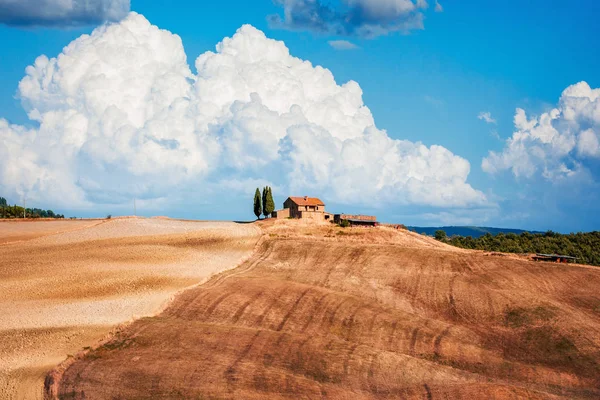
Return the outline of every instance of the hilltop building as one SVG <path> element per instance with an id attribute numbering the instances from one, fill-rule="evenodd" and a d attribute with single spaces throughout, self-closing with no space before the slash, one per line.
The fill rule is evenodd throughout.
<path id="1" fill-rule="evenodd" d="M 298 219 L 308 219 L 322 221 L 329 221 L 339 223 L 343 220 L 347 220 L 351 225 L 366 226 L 377 226 L 378 222 L 375 216 L 340 214 L 333 214 L 326 211 L 325 207 L 325 203 L 318 198 L 305 196 L 303 197 L 289 197 L 283 204 L 283 209 L 273 212 L 271 217 L 279 219 L 291 218 Z"/>
<path id="2" fill-rule="evenodd" d="M 360 215 L 338 214 L 334 214 L 334 222 L 339 224 L 341 221 L 346 220 L 353 226 L 378 226 L 377 218 L 374 216 Z"/>
<path id="3" fill-rule="evenodd" d="M 571 256 L 552 254 L 536 254 L 533 258 L 534 261 L 543 261 L 561 263 L 573 263 L 577 261 L 577 258 Z"/>
<path id="4" fill-rule="evenodd" d="M 273 212 L 272 216 L 279 219 L 288 218 L 306 219 L 325 220 L 333 220 L 333 214 L 325 212 L 325 203 L 318 198 L 316 198 L 306 196 L 302 197 L 289 197 L 283 204 L 284 209 Z"/>

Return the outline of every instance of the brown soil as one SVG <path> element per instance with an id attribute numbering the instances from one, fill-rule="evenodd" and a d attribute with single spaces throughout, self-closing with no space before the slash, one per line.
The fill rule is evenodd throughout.
<path id="1" fill-rule="evenodd" d="M 61 380 L 57 373 L 48 377 L 48 386 L 58 390 L 61 398 L 90 399 L 118 398 L 279 399 L 322 398 L 345 399 L 429 399 L 600 398 L 600 269 L 541 263 L 452 248 L 418 235 L 389 228 L 363 228 L 343 229 L 281 221 L 262 223 L 265 234 L 254 256 L 235 270 L 221 274 L 205 284 L 182 293 L 161 315 L 136 321 L 100 347 L 82 355 L 67 367 Z"/>
<path id="2" fill-rule="evenodd" d="M 14 220 L 0 220 L 0 245 L 10 243 L 30 240 L 36 238 L 55 234 L 87 228 L 96 225 L 106 220 L 22 220 L 16 219 Z"/>
<path id="3" fill-rule="evenodd" d="M 36 239 L 0 245 L 0 398 L 30 399 L 43 397 L 43 381 L 48 372 L 70 355 L 74 355 L 86 346 L 95 346 L 116 327 L 133 319 L 157 314 L 175 294 L 185 288 L 204 282 L 212 275 L 234 267 L 251 255 L 261 231 L 255 226 L 230 223 L 135 219 L 120 219 L 103 222 L 73 221 L 56 222 L 48 221 L 0 223 L 0 235 L 18 236 L 19 229 L 31 238 L 37 235 Z"/>

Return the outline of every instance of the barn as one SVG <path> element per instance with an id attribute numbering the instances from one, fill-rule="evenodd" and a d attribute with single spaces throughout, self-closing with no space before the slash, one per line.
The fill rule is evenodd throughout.
<path id="1" fill-rule="evenodd" d="M 335 214 L 334 218 L 334 222 L 339 224 L 344 220 L 348 221 L 352 226 L 378 226 L 377 218 L 374 216 L 363 215 L 345 214 Z"/>

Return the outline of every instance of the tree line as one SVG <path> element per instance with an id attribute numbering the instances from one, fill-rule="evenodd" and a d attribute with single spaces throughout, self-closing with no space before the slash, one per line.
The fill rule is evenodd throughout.
<path id="1" fill-rule="evenodd" d="M 53 218 L 60 219 L 64 218 L 64 215 L 58 214 L 51 210 L 45 210 L 37 208 L 25 208 L 21 206 L 15 205 L 9 205 L 5 197 L 0 197 L 0 218 L 4 219 L 15 218 L 23 218 L 24 216 L 28 218 Z"/>
<path id="2" fill-rule="evenodd" d="M 259 220 L 261 215 L 264 215 L 265 218 L 270 216 L 275 210 L 275 205 L 272 194 L 272 190 L 269 186 L 263 187 L 262 196 L 259 188 L 256 189 L 254 197 L 254 213 Z"/>
<path id="3" fill-rule="evenodd" d="M 577 263 L 600 266 L 600 232 L 562 234 L 551 231 L 544 233 L 534 233 L 524 232 L 519 235 L 512 233 L 500 233 L 494 236 L 488 233 L 478 238 L 458 236 L 447 237 L 444 231 L 440 230 L 434 234 L 436 239 L 460 248 L 510 253 L 534 253 L 568 255 L 577 258 Z"/>

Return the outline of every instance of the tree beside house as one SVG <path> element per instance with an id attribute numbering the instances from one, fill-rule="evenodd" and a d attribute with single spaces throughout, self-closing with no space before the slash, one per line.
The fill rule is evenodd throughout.
<path id="1" fill-rule="evenodd" d="M 275 204 L 273 198 L 272 191 L 271 187 L 267 186 L 262 189 L 262 196 L 259 188 L 256 189 L 254 199 L 254 213 L 259 220 L 262 214 L 267 219 L 275 210 Z"/>
<path id="2" fill-rule="evenodd" d="M 257 188 L 255 192 L 254 199 L 254 214 L 255 214 L 258 219 L 262 213 L 262 203 L 261 196 L 259 188 Z"/>

